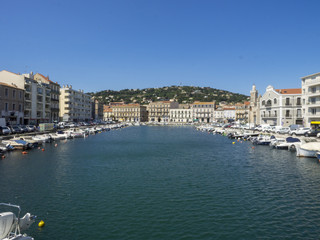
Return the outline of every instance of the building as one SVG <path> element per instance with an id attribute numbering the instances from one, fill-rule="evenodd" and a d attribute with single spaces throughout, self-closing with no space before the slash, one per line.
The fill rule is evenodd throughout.
<path id="1" fill-rule="evenodd" d="M 226 121 L 231 122 L 235 121 L 236 119 L 236 107 L 234 106 L 224 106 L 223 109 L 223 116 Z"/>
<path id="2" fill-rule="evenodd" d="M 96 121 L 102 121 L 104 117 L 104 111 L 103 104 L 98 101 L 98 100 L 93 97 L 91 100 L 92 100 L 92 119 Z"/>
<path id="3" fill-rule="evenodd" d="M 248 122 L 251 127 L 253 127 L 260 124 L 260 100 L 261 96 L 259 95 L 255 85 L 254 86 L 253 84 L 252 89 L 250 92 L 250 100 L 249 111 Z"/>
<path id="4" fill-rule="evenodd" d="M 309 75 L 301 78 L 302 80 L 302 107 L 303 121 L 305 126 L 310 127 L 314 127 L 318 128 L 320 124 L 320 73 L 314 73 L 316 74 Z"/>
<path id="5" fill-rule="evenodd" d="M 249 114 L 250 102 L 247 101 L 243 103 L 239 103 L 235 104 L 235 120 L 244 123 L 248 123 L 249 121 Z"/>
<path id="6" fill-rule="evenodd" d="M 113 121 L 114 119 L 113 111 L 111 107 L 107 105 L 103 105 L 103 120 L 106 121 Z"/>
<path id="7" fill-rule="evenodd" d="M 223 123 L 225 121 L 224 117 L 224 113 L 223 108 L 219 106 L 216 110 L 215 108 L 214 114 L 215 118 L 214 116 L 216 122 Z"/>
<path id="8" fill-rule="evenodd" d="M 25 90 L 24 105 L 24 124 L 29 126 L 29 124 L 33 125 L 41 123 L 46 123 L 50 122 L 51 102 L 50 92 L 51 92 L 49 85 L 40 81 L 35 80 L 32 72 L 28 74 L 18 74 L 14 73 L 4 70 L 0 71 L 0 82 L 6 83 L 10 85 L 14 84 L 19 88 Z"/>
<path id="9" fill-rule="evenodd" d="M 180 106 L 179 105 L 177 102 L 171 101 L 159 101 L 157 102 L 153 102 L 149 103 L 148 108 L 148 121 L 151 122 L 169 122 L 170 115 L 169 112 L 170 109 L 176 109 Z"/>
<path id="10" fill-rule="evenodd" d="M 122 122 L 146 122 L 148 118 L 147 113 L 147 107 L 139 104 L 125 104 L 121 105 L 116 105 L 112 106 L 112 110 L 113 114 L 115 120 Z"/>
<path id="11" fill-rule="evenodd" d="M 170 109 L 169 112 L 170 118 L 170 122 L 175 123 L 191 123 L 193 122 L 192 109 L 190 105 L 188 104 L 180 104 L 178 109 Z"/>
<path id="12" fill-rule="evenodd" d="M 91 112 L 92 110 L 91 97 L 83 92 L 83 90 L 79 90 L 79 91 L 72 89 L 72 86 L 67 85 L 60 88 L 60 102 L 59 100 L 60 107 L 60 111 L 59 115 L 60 121 L 69 122 L 87 122 L 91 120 L 92 113 Z"/>
<path id="13" fill-rule="evenodd" d="M 0 117 L 5 119 L 7 125 L 23 124 L 24 118 L 24 89 L 19 88 L 15 85 L 11 85 L 4 83 L 0 83 L 0 107 L 1 115 Z"/>
<path id="14" fill-rule="evenodd" d="M 193 121 L 195 122 L 204 123 L 208 123 L 215 122 L 215 113 L 214 115 L 215 109 L 215 102 L 195 102 L 192 104 L 193 114 Z"/>
<path id="15" fill-rule="evenodd" d="M 293 124 L 298 124 L 302 125 L 303 121 L 301 109 L 302 109 L 301 102 L 301 88 L 291 89 L 275 89 L 271 86 L 268 86 L 265 93 L 262 96 L 260 100 L 260 108 L 261 124 L 265 124 L 281 126 L 289 126 Z"/>
<path id="16" fill-rule="evenodd" d="M 49 85 L 50 91 L 51 102 L 50 117 L 50 122 L 58 122 L 59 120 L 59 103 L 60 89 L 60 85 L 56 82 L 51 81 L 49 78 L 49 76 L 45 77 L 45 76 L 39 73 L 37 73 L 34 75 L 34 79 L 42 82 Z"/>

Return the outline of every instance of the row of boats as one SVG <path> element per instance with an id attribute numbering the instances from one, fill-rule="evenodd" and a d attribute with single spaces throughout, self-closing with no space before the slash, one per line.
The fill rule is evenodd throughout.
<path id="1" fill-rule="evenodd" d="M 93 134 L 99 133 L 103 131 L 107 131 L 120 128 L 127 126 L 126 124 L 115 124 L 111 125 L 103 125 L 87 128 L 71 128 L 64 130 L 60 130 L 56 132 L 50 133 L 31 135 L 17 135 L 12 138 L 0 141 L 0 156 L 4 155 L 8 151 L 17 150 L 21 150 L 25 151 L 25 150 L 38 147 L 43 144 L 49 142 L 66 139 L 79 138 L 84 138 L 90 135 L 95 135 Z"/>
<path id="2" fill-rule="evenodd" d="M 320 161 L 320 142 L 318 142 L 316 138 L 310 138 L 302 137 L 298 138 L 294 137 L 284 137 L 284 135 L 270 135 L 262 134 L 259 132 L 247 130 L 243 130 L 239 131 L 227 129 L 210 127 L 206 126 L 200 126 L 196 128 L 201 131 L 205 131 L 214 134 L 220 134 L 228 137 L 233 139 L 242 140 L 246 140 L 251 142 L 255 145 L 266 145 L 276 149 L 284 149 L 292 151 L 296 151 L 296 156 L 301 157 L 307 157 L 318 158 Z"/>

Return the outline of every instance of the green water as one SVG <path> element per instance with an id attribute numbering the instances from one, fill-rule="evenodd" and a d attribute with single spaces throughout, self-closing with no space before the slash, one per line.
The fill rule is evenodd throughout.
<path id="1" fill-rule="evenodd" d="M 316 159 L 296 158 L 294 154 L 286 151 L 274 150 L 264 146 L 257 146 L 253 149 L 251 143 L 245 142 L 232 144 L 232 140 L 222 136 L 200 132 L 190 127 L 150 127 L 142 126 L 101 133 L 84 139 L 77 139 L 59 142 L 57 147 L 52 144 L 46 144 L 44 153 L 36 148 L 24 156 L 18 151 L 8 154 L 4 160 L 0 160 L 0 202 L 8 202 L 20 205 L 24 213 L 28 211 L 38 216 L 37 222 L 43 219 L 47 225 L 41 230 L 35 224 L 26 232 L 37 240 L 62 239 L 319 239 L 320 233 L 320 166 Z"/>

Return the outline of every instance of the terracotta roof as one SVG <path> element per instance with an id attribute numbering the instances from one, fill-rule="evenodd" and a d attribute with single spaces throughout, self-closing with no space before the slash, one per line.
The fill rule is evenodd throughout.
<path id="1" fill-rule="evenodd" d="M 200 105 L 209 104 L 215 104 L 215 102 L 195 102 L 192 104 L 196 105 Z"/>
<path id="2" fill-rule="evenodd" d="M 250 106 L 250 102 L 249 101 L 245 101 L 244 104 L 248 106 L 249 104 Z"/>
<path id="3" fill-rule="evenodd" d="M 39 73 L 38 72 L 39 75 L 48 81 L 54 84 L 58 84 L 56 83 L 55 83 L 48 78 L 50 77 L 45 77 L 45 76 Z"/>
<path id="4" fill-rule="evenodd" d="M 281 94 L 301 94 L 302 92 L 301 88 L 297 88 L 293 89 L 276 89 L 274 90 Z"/>
<path id="5" fill-rule="evenodd" d="M 225 107 L 227 108 L 223 108 L 223 110 L 235 110 L 235 108 L 233 107 Z"/>

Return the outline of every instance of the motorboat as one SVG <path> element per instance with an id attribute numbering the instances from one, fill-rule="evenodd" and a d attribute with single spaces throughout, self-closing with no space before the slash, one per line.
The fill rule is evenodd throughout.
<path id="1" fill-rule="evenodd" d="M 264 135 L 259 135 L 259 136 L 255 138 L 251 138 L 253 139 L 251 140 L 253 144 L 258 145 L 268 145 L 272 142 L 270 141 L 276 137 L 272 136 Z"/>
<path id="2" fill-rule="evenodd" d="M 295 154 L 299 157 L 317 157 L 316 155 L 320 150 L 320 142 L 308 142 L 310 143 L 306 143 L 302 144 L 296 148 L 297 153 Z"/>
<path id="3" fill-rule="evenodd" d="M 30 136 L 22 136 L 18 137 L 15 137 L 10 140 L 22 140 L 28 142 L 26 143 L 30 143 L 31 147 L 36 147 L 40 144 L 42 144 L 42 142 L 40 142 L 36 140 L 35 140 Z"/>
<path id="4" fill-rule="evenodd" d="M 31 148 L 32 146 L 31 144 L 23 140 L 4 140 L 1 142 L 7 145 L 9 144 L 10 145 L 16 149 L 25 150 Z"/>
<path id="5" fill-rule="evenodd" d="M 1 212 L 0 215 L 0 240 L 33 240 L 35 239 L 30 236 L 25 235 L 27 234 L 22 234 L 21 231 L 24 231 L 30 227 L 32 223 L 34 223 L 36 216 L 31 215 L 30 213 L 26 213 L 24 217 L 20 218 L 20 213 L 21 211 L 20 206 L 10 204 L 6 203 L 0 203 L 0 206 L 3 206 L 7 208 L 17 208 L 18 213 L 17 216 L 12 212 Z"/>
<path id="6" fill-rule="evenodd" d="M 37 135 L 32 137 L 33 140 L 45 142 L 51 142 L 52 139 L 50 135 L 48 134 L 40 134 L 42 135 Z"/>
<path id="7" fill-rule="evenodd" d="M 278 149 L 286 149 L 289 147 L 286 144 L 286 139 L 284 138 L 273 138 L 272 140 L 271 138 L 270 147 Z"/>

